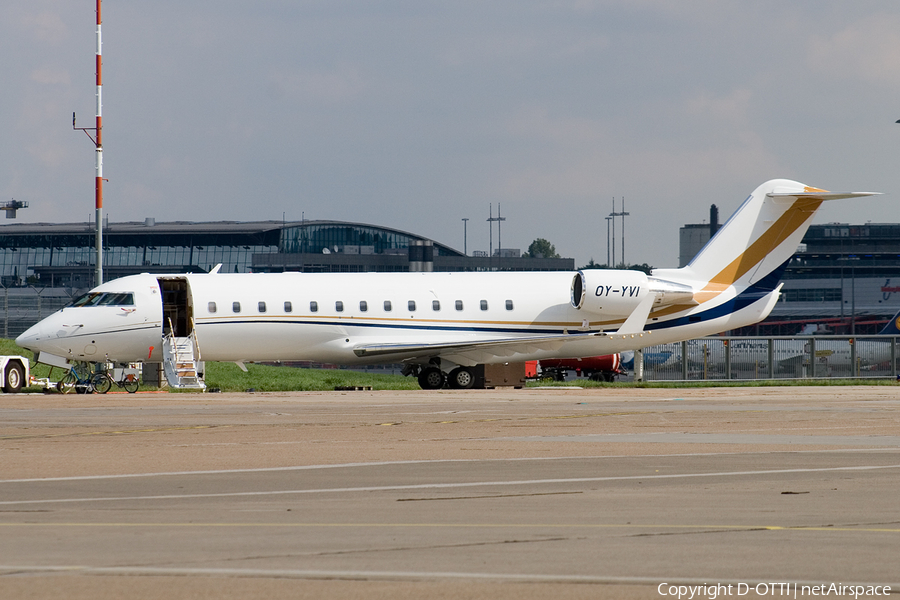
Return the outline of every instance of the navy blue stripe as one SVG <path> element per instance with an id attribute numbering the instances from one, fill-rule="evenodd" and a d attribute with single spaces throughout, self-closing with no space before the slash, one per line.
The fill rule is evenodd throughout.
<path id="1" fill-rule="evenodd" d="M 787 261 L 770 273 L 760 281 L 746 289 L 731 300 L 715 307 L 695 314 L 667 321 L 647 324 L 646 329 L 651 330 L 666 329 L 716 319 L 738 311 L 762 299 L 776 289 L 783 273 L 789 261 Z"/>

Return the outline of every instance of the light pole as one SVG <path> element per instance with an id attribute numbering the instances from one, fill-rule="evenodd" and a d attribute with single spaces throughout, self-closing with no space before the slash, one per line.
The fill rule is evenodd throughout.
<path id="1" fill-rule="evenodd" d="M 614 220 L 612 221 L 613 249 L 613 262 L 615 262 L 615 224 L 614 217 L 621 216 L 622 218 L 622 263 L 625 264 L 625 241 L 624 232 L 625 216 L 629 216 L 631 214 L 624 211 L 624 195 L 622 201 L 622 209 L 619 213 L 615 211 L 615 198 L 613 197 L 612 205 L 614 210 L 610 213 L 609 218 Z M 612 268 L 616 268 L 614 264 Z"/>
<path id="2" fill-rule="evenodd" d="M 467 255 L 467 222 L 470 218 L 462 218 L 461 220 L 463 221 L 464 225 L 464 255 L 468 256 Z"/>
<path id="3" fill-rule="evenodd" d="M 607 222 L 607 268 L 613 268 L 610 262 L 610 223 L 614 217 L 608 216 L 604 218 Z"/>
<path id="4" fill-rule="evenodd" d="M 506 219 L 500 216 L 500 206 L 498 202 L 498 213 L 497 217 L 493 217 L 492 208 L 492 204 L 489 205 L 489 219 L 488 219 L 490 230 L 490 254 L 491 258 L 493 257 L 492 236 L 493 226 L 493 222 L 498 222 L 498 246 L 502 247 L 502 241 L 499 236 L 500 236 L 500 223 Z"/>

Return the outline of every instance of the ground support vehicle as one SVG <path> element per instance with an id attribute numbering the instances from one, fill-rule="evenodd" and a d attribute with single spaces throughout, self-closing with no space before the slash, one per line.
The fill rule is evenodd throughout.
<path id="1" fill-rule="evenodd" d="M 2 373 L 2 390 L 7 393 L 18 393 L 30 380 L 30 368 L 29 359 L 18 355 L 0 355 L 0 373 Z"/>

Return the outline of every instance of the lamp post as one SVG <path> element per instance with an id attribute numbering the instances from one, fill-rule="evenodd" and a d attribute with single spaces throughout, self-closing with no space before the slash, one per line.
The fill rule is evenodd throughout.
<path id="1" fill-rule="evenodd" d="M 467 222 L 470 218 L 462 218 L 461 220 L 463 221 L 464 225 L 464 255 L 468 256 L 467 255 Z"/>

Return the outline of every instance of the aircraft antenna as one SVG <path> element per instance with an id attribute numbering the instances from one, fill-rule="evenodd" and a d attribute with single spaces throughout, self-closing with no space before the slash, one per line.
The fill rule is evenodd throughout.
<path id="1" fill-rule="evenodd" d="M 73 130 L 80 130 L 85 132 L 95 145 L 96 152 L 95 197 L 95 223 L 96 229 L 95 240 L 96 252 L 95 285 L 103 284 L 103 183 L 102 164 L 103 160 L 102 149 L 102 60 L 101 49 L 102 45 L 101 28 L 101 0 L 96 0 L 96 123 L 94 128 L 80 128 L 76 126 L 76 117 L 73 111 Z M 92 130 L 95 135 L 90 135 Z"/>

